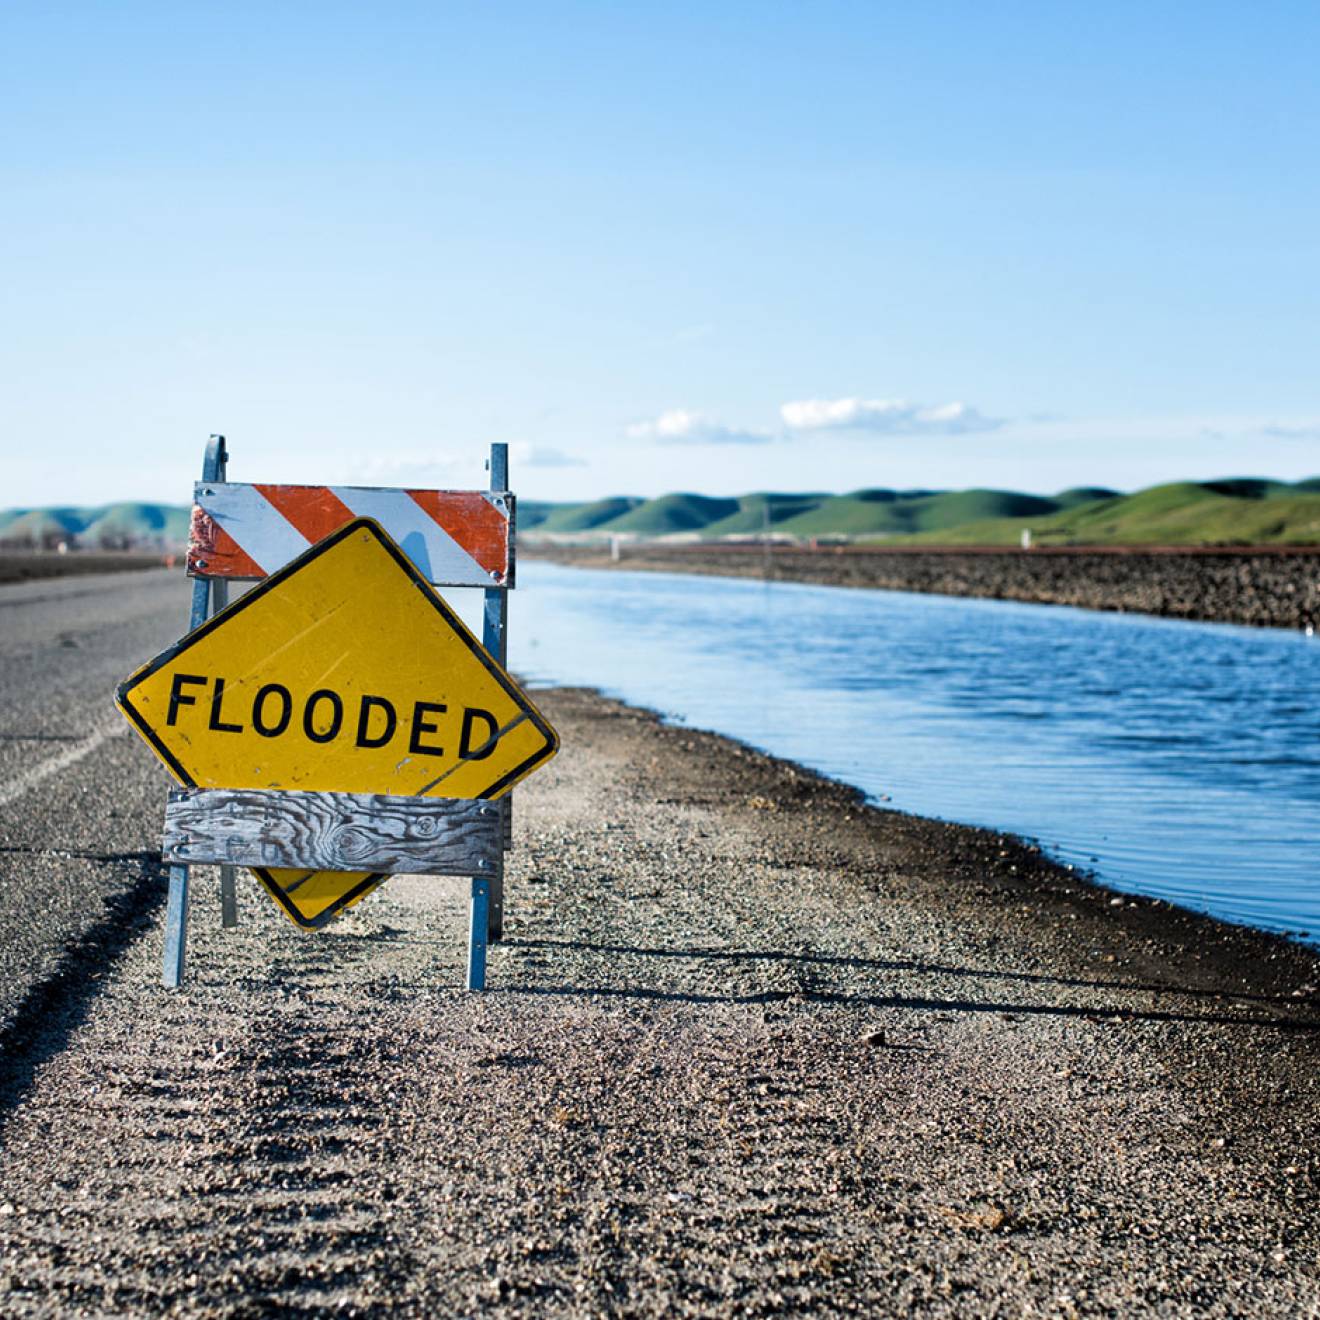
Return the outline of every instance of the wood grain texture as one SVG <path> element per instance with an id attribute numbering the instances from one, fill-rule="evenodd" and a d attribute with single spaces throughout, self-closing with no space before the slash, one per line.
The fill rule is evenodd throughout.
<path id="1" fill-rule="evenodd" d="M 217 863 L 259 867 L 480 876 L 491 875 L 501 854 L 503 819 L 498 802 L 342 793 L 212 789 L 171 791 L 167 805 L 162 856 L 172 864 Z"/>

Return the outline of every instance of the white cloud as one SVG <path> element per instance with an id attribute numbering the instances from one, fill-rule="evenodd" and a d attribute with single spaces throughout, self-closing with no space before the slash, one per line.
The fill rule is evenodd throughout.
<path id="1" fill-rule="evenodd" d="M 785 425 L 794 430 L 853 430 L 896 435 L 956 435 L 993 430 L 1004 424 L 1002 420 L 988 417 L 961 401 L 931 406 L 914 405 L 901 400 L 841 398 L 831 400 L 819 399 L 788 402 L 782 405 L 780 411 Z"/>
<path id="2" fill-rule="evenodd" d="M 715 445 L 768 443 L 774 438 L 770 433 L 728 427 L 700 412 L 684 409 L 672 409 L 651 420 L 630 425 L 626 431 L 629 438 L 637 440 L 648 440 L 661 444 L 702 444 Z"/>
<path id="3" fill-rule="evenodd" d="M 517 468 L 524 467 L 558 468 L 587 466 L 586 460 L 552 446 L 523 442 L 517 442 L 510 446 L 511 461 Z"/>

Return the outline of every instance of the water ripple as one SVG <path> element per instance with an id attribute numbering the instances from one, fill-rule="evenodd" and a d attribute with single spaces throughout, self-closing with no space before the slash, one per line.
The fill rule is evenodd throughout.
<path id="1" fill-rule="evenodd" d="M 512 666 L 535 682 L 585 684 L 734 737 L 846 780 L 904 810 L 1008 830 L 1039 839 L 1055 856 L 1091 870 L 1117 888 L 1156 895 L 1236 921 L 1320 936 L 1320 641 L 1295 634 L 991 601 L 646 573 L 597 573 L 532 562 L 521 566 L 511 628 Z"/>

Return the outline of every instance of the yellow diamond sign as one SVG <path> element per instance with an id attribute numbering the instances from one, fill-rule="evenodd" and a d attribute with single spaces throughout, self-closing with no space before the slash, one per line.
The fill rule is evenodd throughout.
<path id="1" fill-rule="evenodd" d="M 189 787 L 323 791 L 486 799 L 499 797 L 556 753 L 558 736 L 518 685 L 478 642 L 377 523 L 361 518 L 347 524 L 261 583 L 131 676 L 117 689 L 118 706 L 181 782 Z M 265 886 L 300 925 L 319 925 L 373 888 L 380 875 L 257 870 Z"/>

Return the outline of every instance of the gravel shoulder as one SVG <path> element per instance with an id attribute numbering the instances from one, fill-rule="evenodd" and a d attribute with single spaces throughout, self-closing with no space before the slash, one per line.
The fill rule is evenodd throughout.
<path id="1" fill-rule="evenodd" d="M 173 561 L 177 557 L 157 552 L 128 552 L 80 551 L 63 554 L 48 552 L 0 550 L 0 584 L 60 579 L 72 576 L 114 574 L 130 571 L 153 570 Z"/>
<path id="2" fill-rule="evenodd" d="M 561 756 L 517 792 L 506 941 L 492 949 L 489 994 L 462 992 L 466 902 L 457 883 L 399 876 L 325 934 L 298 933 L 246 882 L 239 931 L 221 931 L 214 873 L 199 872 L 188 986 L 172 994 L 157 987 L 164 878 L 146 862 L 134 912 L 0 1038 L 0 1311 L 3 1315 L 769 1315 L 1320 1315 L 1320 967 L 1314 951 L 1087 886 L 1013 839 L 868 808 L 851 791 L 713 736 L 674 727 L 586 691 L 558 690 L 537 697 L 564 737 Z"/>

